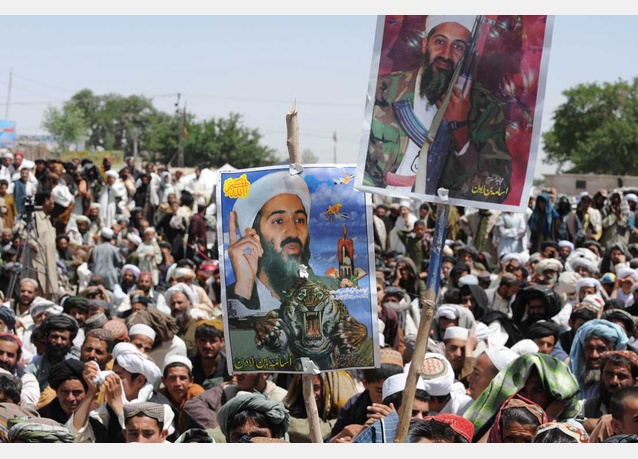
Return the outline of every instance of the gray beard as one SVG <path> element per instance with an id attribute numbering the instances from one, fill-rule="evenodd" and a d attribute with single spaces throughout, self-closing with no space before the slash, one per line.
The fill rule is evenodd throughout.
<path id="1" fill-rule="evenodd" d="M 581 370 L 579 371 L 580 380 L 585 387 L 588 387 L 594 384 L 600 384 L 600 372 L 601 374 L 600 368 L 596 369 L 587 369 L 586 364 L 581 366 Z"/>

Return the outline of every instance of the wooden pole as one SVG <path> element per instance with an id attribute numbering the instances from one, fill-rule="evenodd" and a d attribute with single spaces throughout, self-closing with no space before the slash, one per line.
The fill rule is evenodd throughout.
<path id="1" fill-rule="evenodd" d="M 449 208 L 448 204 L 438 204 L 433 245 L 431 251 L 427 282 L 427 289 L 424 296 L 420 297 L 421 317 L 416 339 L 415 348 L 409 369 L 405 388 L 403 392 L 402 401 L 399 411 L 399 423 L 395 436 L 394 443 L 404 443 L 407 437 L 418 378 L 421 367 L 427 348 L 432 321 L 436 311 L 436 301 L 439 289 L 442 255 L 446 237 Z"/>
<path id="2" fill-rule="evenodd" d="M 321 429 L 318 411 L 313 388 L 313 376 L 319 373 L 318 368 L 310 359 L 303 357 L 301 359 L 304 372 L 302 376 L 302 389 L 309 427 L 310 438 L 312 443 L 323 443 L 323 439 L 321 433 Z M 289 153 L 289 159 L 291 167 L 291 172 L 298 169 L 294 166 L 300 164 L 301 160 L 301 156 L 299 146 L 299 131 L 296 105 L 295 101 L 286 115 L 287 137 L 287 145 Z"/>

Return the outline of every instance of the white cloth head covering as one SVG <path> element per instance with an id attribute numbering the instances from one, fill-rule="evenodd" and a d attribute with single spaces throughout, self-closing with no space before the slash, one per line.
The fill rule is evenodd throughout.
<path id="1" fill-rule="evenodd" d="M 468 340 L 469 330 L 465 328 L 456 326 L 451 326 L 446 329 L 444 335 L 443 340 L 453 339 Z"/>
<path id="2" fill-rule="evenodd" d="M 177 279 L 181 278 L 194 279 L 196 276 L 195 272 L 190 268 L 186 267 L 179 267 L 174 270 L 173 275 L 173 279 L 177 280 Z"/>
<path id="3" fill-rule="evenodd" d="M 460 315 L 459 310 L 451 304 L 443 304 L 438 307 L 436 314 L 436 319 L 443 317 L 451 320 L 458 319 Z"/>
<path id="4" fill-rule="evenodd" d="M 283 194 L 290 194 L 297 195 L 300 199 L 307 215 L 310 215 L 311 200 L 308 186 L 303 178 L 299 175 L 293 175 L 287 170 L 267 174 L 250 184 L 248 195 L 246 198 L 238 198 L 235 203 L 233 209 L 236 213 L 238 230 L 242 236 L 246 229 L 252 227 L 257 214 L 268 201 L 278 195 Z"/>
<path id="5" fill-rule="evenodd" d="M 458 279 L 458 282 L 459 286 L 468 285 L 477 285 L 479 284 L 478 279 L 475 275 L 471 274 L 466 274 Z"/>
<path id="6" fill-rule="evenodd" d="M 150 392 L 158 385 L 161 377 L 161 372 L 157 365 L 144 354 L 138 350 L 136 346 L 127 342 L 121 342 L 115 345 L 112 355 L 115 362 L 127 371 L 131 373 L 138 373 L 144 375 L 150 388 Z M 141 394 L 142 390 L 140 388 L 140 395 L 138 395 L 138 399 L 142 400 L 143 398 Z"/>
<path id="7" fill-rule="evenodd" d="M 617 274 L 617 279 L 620 279 L 631 276 L 635 281 L 638 281 L 638 272 L 634 269 L 626 267 L 624 267 L 617 271 L 616 276 Z"/>
<path id="8" fill-rule="evenodd" d="M 521 256 L 517 253 L 510 253 L 503 255 L 500 260 L 500 262 L 504 264 L 512 260 L 514 260 L 518 262 L 518 263 L 522 265 L 523 264 L 523 260 Z"/>
<path id="9" fill-rule="evenodd" d="M 75 219 L 76 223 L 79 222 L 83 222 L 90 223 L 90 220 L 87 216 L 83 215 L 78 215 L 80 216 L 76 216 Z"/>
<path id="10" fill-rule="evenodd" d="M 404 369 L 404 372 L 391 376 L 385 380 L 382 386 L 382 401 L 389 396 L 402 391 L 405 389 L 408 374 Z M 425 390 L 425 381 L 419 377 L 417 381 L 416 388 Z"/>
<path id="11" fill-rule="evenodd" d="M 180 282 L 171 287 L 166 291 L 164 295 L 166 303 L 170 306 L 172 296 L 176 293 L 181 292 L 185 294 L 190 302 L 191 306 L 193 306 L 199 303 L 197 294 L 195 292 L 190 286 L 184 283 Z"/>
<path id="12" fill-rule="evenodd" d="M 162 372 L 164 372 L 168 366 L 175 363 L 179 363 L 185 365 L 192 372 L 192 362 L 188 357 L 180 355 L 174 354 L 168 356 L 164 359 L 164 363 L 163 365 Z"/>
<path id="13" fill-rule="evenodd" d="M 575 248 L 573 243 L 567 240 L 559 240 L 558 243 L 559 248 L 566 247 L 570 248 L 570 251 L 573 251 L 574 249 Z"/>
<path id="14" fill-rule="evenodd" d="M 556 273 L 561 273 L 563 270 L 563 265 L 558 259 L 552 258 L 547 258 L 540 260 L 536 266 L 535 271 L 540 274 L 547 270 L 552 270 L 558 272 Z"/>
<path id="15" fill-rule="evenodd" d="M 134 245 L 139 246 L 142 242 L 141 237 L 136 234 L 131 232 L 127 234 L 127 239 L 133 243 Z"/>
<path id="16" fill-rule="evenodd" d="M 533 354 L 539 352 L 539 347 L 533 340 L 529 339 L 523 339 L 513 345 L 510 349 L 514 352 L 520 356 L 528 354 Z"/>
<path id="17" fill-rule="evenodd" d="M 114 237 L 114 233 L 112 229 L 107 227 L 103 228 L 102 227 L 101 234 L 102 238 L 109 240 L 113 238 Z"/>
<path id="18" fill-rule="evenodd" d="M 107 171 L 105 175 L 108 177 L 119 178 L 119 174 L 116 171 L 110 170 L 108 171 Z"/>
<path id="19" fill-rule="evenodd" d="M 598 271 L 597 264 L 593 261 L 587 258 L 583 257 L 578 257 L 572 260 L 567 260 L 566 266 L 567 264 L 571 270 L 576 271 L 578 267 L 583 267 L 592 274 L 594 274 Z"/>
<path id="20" fill-rule="evenodd" d="M 481 322 L 476 325 L 476 327 L 474 331 L 478 340 L 483 341 L 489 338 L 490 334 L 490 332 L 489 328 L 485 323 Z"/>
<path id="21" fill-rule="evenodd" d="M 424 390 L 431 396 L 444 396 L 450 393 L 455 380 L 453 369 L 450 362 L 442 355 L 434 353 L 425 353 L 424 360 L 422 366 L 419 370 L 419 379 L 423 381 Z"/>
<path id="22" fill-rule="evenodd" d="M 628 201 L 632 201 L 633 202 L 638 203 L 638 197 L 636 194 L 632 193 L 629 193 L 625 195 L 625 199 Z"/>
<path id="23" fill-rule="evenodd" d="M 519 354 L 513 351 L 509 348 L 505 346 L 501 346 L 499 347 L 492 347 L 486 348 L 484 352 L 498 371 L 502 370 L 509 365 L 509 363 L 519 357 Z"/>
<path id="24" fill-rule="evenodd" d="M 428 15 L 426 21 L 425 28 L 425 32 L 426 36 L 429 35 L 430 31 L 439 25 L 444 23 L 451 22 L 457 23 L 465 28 L 471 32 L 473 28 L 476 19 L 476 15 L 463 15 L 459 16 L 455 15 Z"/>
<path id="25" fill-rule="evenodd" d="M 130 337 L 134 335 L 140 335 L 145 336 L 149 338 L 154 341 L 156 336 L 156 332 L 148 325 L 139 323 L 141 324 L 136 324 L 131 327 L 128 332 L 129 336 Z"/>
<path id="26" fill-rule="evenodd" d="M 136 266 L 132 264 L 125 264 L 122 268 L 122 274 L 127 271 L 127 270 L 132 272 L 136 280 L 138 279 L 141 272 L 139 268 Z"/>
<path id="27" fill-rule="evenodd" d="M 580 292 L 581 288 L 585 287 L 589 287 L 589 288 L 593 287 L 596 288 L 596 291 L 599 292 L 601 291 L 602 287 L 599 280 L 595 278 L 589 277 L 584 277 L 586 278 L 581 278 L 576 284 L 576 292 Z"/>

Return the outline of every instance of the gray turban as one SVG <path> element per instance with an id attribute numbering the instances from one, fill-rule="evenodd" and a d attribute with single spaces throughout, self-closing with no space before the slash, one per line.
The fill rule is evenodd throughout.
<path id="1" fill-rule="evenodd" d="M 283 433 L 287 432 L 290 424 L 290 414 L 282 402 L 268 397 L 260 393 L 244 393 L 240 392 L 234 397 L 229 400 L 222 406 L 217 415 L 217 420 L 221 430 L 225 436 L 229 436 L 229 424 L 237 413 L 248 410 L 258 412 L 266 416 L 271 423 L 282 427 Z"/>

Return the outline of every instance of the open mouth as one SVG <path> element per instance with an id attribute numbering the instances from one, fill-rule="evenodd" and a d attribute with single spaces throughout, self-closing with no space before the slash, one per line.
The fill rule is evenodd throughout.
<path id="1" fill-rule="evenodd" d="M 322 339 L 322 314 L 319 312 L 307 312 L 302 315 L 302 319 L 305 331 L 305 338 L 308 340 L 318 340 Z"/>

